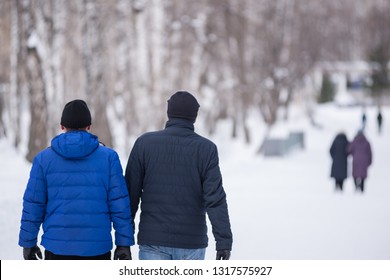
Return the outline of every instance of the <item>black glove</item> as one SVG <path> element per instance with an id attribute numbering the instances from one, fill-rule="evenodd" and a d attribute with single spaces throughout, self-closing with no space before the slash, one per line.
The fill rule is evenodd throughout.
<path id="1" fill-rule="evenodd" d="M 129 246 L 117 246 L 117 247 L 114 252 L 114 260 L 132 260 L 132 258 L 130 248 Z"/>
<path id="2" fill-rule="evenodd" d="M 231 253 L 231 251 L 229 250 L 219 250 L 217 251 L 216 260 L 229 260 Z"/>
<path id="3" fill-rule="evenodd" d="M 35 246 L 31 248 L 23 248 L 23 256 L 25 260 L 35 260 L 42 259 L 42 254 L 40 248 L 37 246 Z"/>

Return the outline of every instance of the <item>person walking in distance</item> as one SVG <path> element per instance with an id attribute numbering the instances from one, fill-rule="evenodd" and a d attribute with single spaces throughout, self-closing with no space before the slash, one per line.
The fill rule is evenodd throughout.
<path id="1" fill-rule="evenodd" d="M 378 134 L 381 134 L 382 130 L 383 117 L 381 112 L 379 109 L 377 116 L 377 122 L 378 130 Z"/>
<path id="2" fill-rule="evenodd" d="M 336 136 L 332 143 L 330 150 L 330 154 L 332 159 L 331 173 L 331 177 L 335 179 L 335 185 L 336 191 L 343 191 L 343 185 L 344 181 L 347 177 L 347 172 L 348 158 L 347 149 L 349 142 L 344 132 L 339 132 Z"/>
<path id="3" fill-rule="evenodd" d="M 361 116 L 362 125 L 361 130 L 364 131 L 366 127 L 367 121 L 367 116 L 365 107 L 363 107 L 362 118 Z"/>
<path id="4" fill-rule="evenodd" d="M 218 154 L 216 145 L 209 140 L 195 133 L 194 126 L 200 106 L 193 95 L 185 91 L 178 91 L 169 98 L 167 111 L 168 119 L 164 130 L 146 133 L 136 140 L 129 157 L 126 169 L 125 176 L 131 200 L 132 219 L 134 220 L 140 203 L 140 218 L 138 235 L 139 253 L 139 259 L 143 260 L 184 259 L 204 259 L 208 240 L 206 222 L 206 212 L 210 220 L 216 244 L 216 259 L 229 260 L 232 247 L 232 235 L 225 192 L 222 183 L 222 177 L 219 166 Z"/>
<path id="5" fill-rule="evenodd" d="M 64 132 L 53 138 L 50 146 L 36 155 L 33 162 L 29 180 L 23 198 L 23 208 L 19 238 L 19 244 L 23 249 L 23 257 L 27 260 L 35 260 L 42 257 L 41 251 L 37 244 L 37 237 L 41 224 L 43 229 L 41 245 L 45 248 L 45 260 L 87 259 L 96 260 L 100 259 L 107 260 L 111 259 L 112 239 L 112 224 L 115 231 L 115 244 L 114 259 L 131 259 L 130 246 L 134 244 L 133 230 L 131 222 L 130 203 L 122 168 L 117 153 L 113 150 L 100 144 L 97 136 L 89 133 L 91 125 L 91 114 L 84 100 L 73 100 L 65 105 L 61 119 L 61 127 Z"/>
<path id="6" fill-rule="evenodd" d="M 358 191 L 364 192 L 364 184 L 368 174 L 368 168 L 372 163 L 372 153 L 371 146 L 369 142 L 362 131 L 359 131 L 353 140 L 348 147 L 348 152 L 352 157 L 352 176 L 353 176 L 356 189 Z"/>

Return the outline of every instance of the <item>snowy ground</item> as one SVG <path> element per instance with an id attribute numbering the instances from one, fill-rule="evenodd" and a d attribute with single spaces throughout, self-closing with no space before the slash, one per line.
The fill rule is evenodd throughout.
<path id="1" fill-rule="evenodd" d="M 217 135 L 212 138 L 219 148 L 221 165 L 228 202 L 234 238 L 232 259 L 243 260 L 251 260 L 266 259 L 270 260 L 349 259 L 390 259 L 390 186 L 387 175 L 390 157 L 390 107 L 384 108 L 384 133 L 379 137 L 376 128 L 376 109 L 372 107 L 367 109 L 368 123 L 366 134 L 373 148 L 373 164 L 369 171 L 365 194 L 355 193 L 351 177 L 346 181 L 344 193 L 334 192 L 333 181 L 329 178 L 330 164 L 329 147 L 336 133 L 343 128 L 350 140 L 355 135 L 360 124 L 361 108 L 339 108 L 332 105 L 317 107 L 316 121 L 323 127 L 320 129 L 311 127 L 301 115 L 293 113 L 289 123 L 277 125 L 275 131 L 281 133 L 299 129 L 305 132 L 306 149 L 302 151 L 296 150 L 282 158 L 267 158 L 255 154 L 264 131 L 264 127 L 254 119 L 250 122 L 251 127 L 258 132 L 253 134 L 253 145 L 245 146 L 240 139 L 231 141 L 228 136 L 229 124 L 220 124 Z M 2 195 L 0 197 L 0 226 L 1 230 L 0 247 L 0 259 L 22 259 L 22 249 L 17 245 L 23 192 L 29 175 L 30 165 L 4 139 L 0 141 L 0 178 Z M 213 238 L 210 231 L 210 244 L 206 255 L 206 259 L 213 259 L 215 254 Z M 121 153 L 123 168 L 126 164 L 127 154 Z M 137 258 L 137 246 L 132 248 L 133 256 Z"/>

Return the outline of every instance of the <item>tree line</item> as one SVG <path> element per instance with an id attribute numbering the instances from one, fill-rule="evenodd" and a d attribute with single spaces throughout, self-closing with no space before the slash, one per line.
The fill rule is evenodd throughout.
<path id="1" fill-rule="evenodd" d="M 67 101 L 76 98 L 85 99 L 91 108 L 93 116 L 93 131 L 107 146 L 131 145 L 132 138 L 147 130 L 161 128 L 166 120 L 166 101 L 175 90 L 186 89 L 200 98 L 203 122 L 210 135 L 214 132 L 219 121 L 229 119 L 232 124 L 231 137 L 243 134 L 247 142 L 252 141 L 247 119 L 252 110 L 257 110 L 269 128 L 278 120 L 278 112 L 282 109 L 288 118 L 288 108 L 294 98 L 300 96 L 307 102 L 309 118 L 311 104 L 319 92 L 314 86 L 309 95 L 300 91 L 303 86 L 311 83 L 310 75 L 317 63 L 323 61 L 342 61 L 365 60 L 373 63 L 374 92 L 381 94 L 389 88 L 388 66 L 390 47 L 390 2 L 382 0 L 311 0 L 109 0 L 0 0 L 0 9 L 0 137 L 6 135 L 19 147 L 26 142 L 27 158 L 30 162 L 37 152 L 48 145 L 50 138 L 58 132 L 59 112 Z M 121 144 L 113 135 L 118 126 L 128 138 Z"/>

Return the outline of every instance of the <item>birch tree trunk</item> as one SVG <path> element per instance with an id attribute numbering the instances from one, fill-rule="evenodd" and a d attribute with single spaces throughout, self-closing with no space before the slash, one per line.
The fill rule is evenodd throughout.
<path id="1" fill-rule="evenodd" d="M 42 59 L 38 50 L 41 47 L 36 27 L 37 21 L 34 4 L 33 1 L 25 1 L 22 3 L 23 9 L 22 15 L 26 29 L 24 31 L 24 39 L 26 42 L 27 51 L 25 64 L 26 78 L 30 102 L 30 123 L 29 132 L 28 151 L 26 157 L 31 163 L 37 153 L 46 147 L 48 143 L 47 138 L 47 113 L 46 90 L 42 64 Z"/>
<path id="2" fill-rule="evenodd" d="M 26 40 L 23 40 L 24 35 L 23 28 L 23 22 L 22 18 L 23 12 L 23 8 L 20 0 L 16 1 L 11 1 L 11 41 L 10 64 L 11 68 L 10 79 L 10 88 L 7 105 L 8 109 L 8 118 L 13 124 L 11 128 L 12 135 L 14 147 L 18 148 L 21 142 L 21 122 L 22 106 L 23 102 L 22 93 L 25 89 L 24 84 L 25 86 L 24 69 L 23 62 L 25 61 L 26 51 Z"/>
<path id="3" fill-rule="evenodd" d="M 4 1 L 0 1 L 0 18 L 2 19 L 0 22 L 0 42 L 2 42 L 2 46 L 0 49 L 0 106 L 0 138 L 6 136 L 6 127 L 4 122 L 5 112 L 5 106 L 6 98 L 5 96 L 9 90 L 10 72 L 10 55 L 9 55 L 11 48 L 10 44 L 11 30 L 11 19 L 10 15 L 11 7 L 11 2 L 3 0 Z"/>
<path id="4" fill-rule="evenodd" d="M 92 130 L 99 138 L 101 142 L 108 146 L 112 147 L 112 138 L 107 115 L 107 110 L 108 102 L 106 84 L 106 77 L 104 71 L 104 61 L 105 57 L 104 50 L 104 41 L 103 37 L 104 31 L 104 25 L 102 24 L 101 1 L 84 0 L 84 12 L 83 35 L 83 60 L 86 76 L 86 93 L 88 98 L 91 102 L 92 121 L 93 123 Z"/>
<path id="5" fill-rule="evenodd" d="M 44 16 L 47 33 L 47 43 L 48 55 L 46 58 L 46 67 L 47 77 L 51 77 L 47 81 L 46 88 L 47 86 L 47 103 L 51 105 L 48 108 L 48 118 L 49 122 L 48 127 L 48 135 L 53 136 L 56 134 L 59 129 L 60 118 L 59 111 L 64 103 L 64 74 L 62 71 L 62 65 L 64 54 L 64 47 L 65 40 L 64 36 L 65 26 L 65 22 L 68 15 L 66 3 L 62 0 L 52 0 L 43 3 L 49 7 L 45 8 L 46 12 Z"/>

